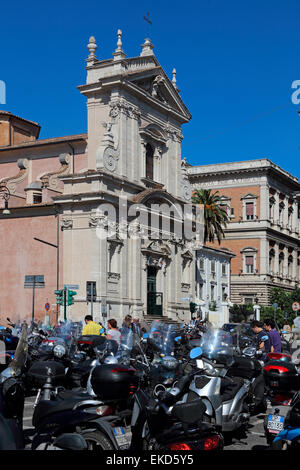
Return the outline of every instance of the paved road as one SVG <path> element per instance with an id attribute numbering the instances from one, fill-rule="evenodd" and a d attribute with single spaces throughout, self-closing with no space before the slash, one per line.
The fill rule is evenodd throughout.
<path id="1" fill-rule="evenodd" d="M 241 435 L 230 437 L 225 440 L 225 450 L 250 450 L 263 451 L 269 449 L 264 434 L 263 424 L 265 415 L 259 413 L 259 415 L 251 417 L 248 429 L 247 430 L 246 435 L 240 436 Z M 29 440 L 33 433 L 32 421 L 33 409 L 33 405 L 36 397 L 30 397 L 26 399 L 25 404 L 23 424 L 25 433 L 28 434 Z M 27 449 L 30 449 L 30 442 L 26 446 Z"/>

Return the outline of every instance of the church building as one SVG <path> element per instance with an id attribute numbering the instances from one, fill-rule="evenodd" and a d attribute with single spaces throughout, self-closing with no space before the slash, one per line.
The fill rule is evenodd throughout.
<path id="1" fill-rule="evenodd" d="M 0 185 L 9 189 L 8 212 L 0 215 L 0 231 L 6 243 L 1 247 L 2 267 L 1 302 L 0 309 L 1 317 L 28 318 L 32 310 L 32 293 L 30 289 L 23 289 L 25 275 L 44 275 L 45 287 L 36 290 L 35 315 L 41 319 L 48 313 L 52 324 L 55 316 L 63 320 L 63 310 L 57 311 L 54 290 L 70 286 L 77 291 L 74 302 L 67 310 L 67 318 L 82 320 L 87 313 L 92 313 L 96 322 L 108 318 L 116 318 L 119 324 L 126 314 L 141 318 L 161 316 L 188 321 L 190 317 L 189 305 L 195 296 L 195 261 L 194 242 L 200 243 L 203 230 L 201 207 L 192 204 L 187 162 L 181 157 L 182 125 L 189 122 L 191 115 L 182 100 L 177 86 L 175 68 L 170 79 L 155 57 L 151 40 L 147 37 L 138 56 L 127 59 L 122 42 L 122 32 L 118 30 L 117 46 L 110 59 L 98 59 L 96 55 L 97 45 L 94 36 L 89 39 L 86 83 L 77 88 L 87 101 L 88 125 L 87 134 L 39 140 L 39 124 L 0 111 Z M 47 303 L 51 306 L 50 311 L 44 311 Z"/>

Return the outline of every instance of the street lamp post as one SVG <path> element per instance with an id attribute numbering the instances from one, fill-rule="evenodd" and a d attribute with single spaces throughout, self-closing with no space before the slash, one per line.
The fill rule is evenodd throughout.
<path id="1" fill-rule="evenodd" d="M 0 183 L 0 197 L 4 200 L 5 204 L 4 210 L 1 212 L 5 215 L 10 215 L 10 211 L 8 207 L 8 201 L 10 198 L 10 192 L 6 184 L 2 183 Z"/>
<path id="2" fill-rule="evenodd" d="M 57 244 L 54 244 L 40 239 L 34 236 L 34 240 L 38 241 L 45 244 L 53 247 L 57 249 L 56 254 L 57 252 L 56 259 L 56 279 L 57 283 L 56 290 L 59 290 L 59 281 L 60 283 L 59 276 L 59 266 L 60 258 L 59 260 L 60 255 L 59 244 L 59 212 L 56 208 L 55 212 L 55 216 L 57 219 Z M 58 322 L 58 313 L 59 308 L 57 303 L 56 310 L 56 322 Z"/>

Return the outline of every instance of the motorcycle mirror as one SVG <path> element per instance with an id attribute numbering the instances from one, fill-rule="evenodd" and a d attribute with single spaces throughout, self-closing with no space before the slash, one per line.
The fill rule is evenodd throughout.
<path id="1" fill-rule="evenodd" d="M 83 437 L 81 435 L 74 433 L 66 433 L 56 438 L 53 444 L 54 446 L 64 450 L 87 450 L 87 444 Z"/>
<path id="2" fill-rule="evenodd" d="M 190 352 L 190 354 L 189 354 L 191 359 L 194 359 L 200 357 L 202 354 L 202 348 L 200 347 L 195 347 L 197 348 L 193 348 Z"/>
<path id="3" fill-rule="evenodd" d="M 287 332 L 286 331 L 282 331 L 282 334 L 286 334 Z"/>
<path id="4" fill-rule="evenodd" d="M 101 328 L 100 330 L 100 334 L 104 333 L 105 329 L 104 331 L 104 328 Z"/>

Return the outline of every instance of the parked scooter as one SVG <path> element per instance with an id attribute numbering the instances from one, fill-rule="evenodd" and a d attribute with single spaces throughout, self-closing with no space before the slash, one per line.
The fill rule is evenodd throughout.
<path id="1" fill-rule="evenodd" d="M 44 439 L 48 439 L 52 436 L 57 436 L 62 432 L 71 431 L 75 429 L 83 436 L 91 450 L 123 450 L 161 449 L 178 450 L 182 449 L 203 448 L 208 450 L 222 448 L 222 437 L 213 426 L 205 424 L 201 427 L 203 412 L 205 408 L 199 398 L 193 404 L 184 402 L 181 407 L 177 407 L 188 381 L 183 382 L 175 394 L 171 393 L 172 403 L 165 400 L 166 397 L 153 396 L 151 388 L 146 388 L 149 383 L 146 370 L 141 367 L 138 371 L 130 365 L 131 359 L 141 365 L 140 356 L 142 350 L 138 351 L 137 357 L 129 358 L 133 350 L 138 346 L 133 339 L 129 337 L 123 339 L 121 346 L 115 357 L 107 357 L 102 365 L 97 365 L 93 368 L 88 381 L 87 392 L 60 392 L 54 400 L 43 400 L 39 402 L 34 412 L 33 421 L 36 431 L 32 444 L 32 449 L 40 446 Z M 51 372 L 49 379 L 56 375 Z M 143 431 L 143 437 L 141 441 L 141 427 Z M 147 364 L 146 358 L 143 365 Z"/>
<path id="2" fill-rule="evenodd" d="M 283 427 L 274 439 L 271 445 L 272 450 L 299 450 L 300 446 L 300 390 L 294 396 L 291 402 Z"/>
<path id="3" fill-rule="evenodd" d="M 282 353 L 269 353 L 267 356 L 267 360 L 264 366 L 264 375 L 266 387 L 266 391 L 268 398 L 271 402 L 272 408 L 269 412 L 264 421 L 264 428 L 267 441 L 270 444 L 277 435 L 284 427 L 285 423 L 294 394 L 300 389 L 300 374 L 297 367 L 292 361 L 292 356 Z"/>
<path id="4" fill-rule="evenodd" d="M 254 392 L 253 387 L 253 380 L 260 376 L 262 371 L 262 367 L 260 363 L 252 358 L 243 357 L 235 355 L 230 334 L 222 330 L 210 330 L 204 334 L 201 342 L 202 354 L 202 358 L 197 360 L 198 376 L 196 375 L 190 387 L 190 391 L 202 399 L 206 407 L 205 418 L 207 422 L 220 426 L 223 433 L 232 432 L 242 428 L 245 428 L 249 421 Z M 263 400 L 263 394 L 261 398 Z"/>
<path id="5" fill-rule="evenodd" d="M 25 390 L 22 376 L 27 358 L 27 351 L 28 347 L 27 340 L 27 325 L 23 325 L 14 358 L 10 364 L 0 375 L 0 450 L 20 450 L 24 449 L 24 438 L 22 426 L 25 395 Z M 58 439 L 49 439 L 44 446 L 45 450 L 86 450 L 87 446 L 81 435 L 74 433 L 72 434 L 61 434 Z"/>

